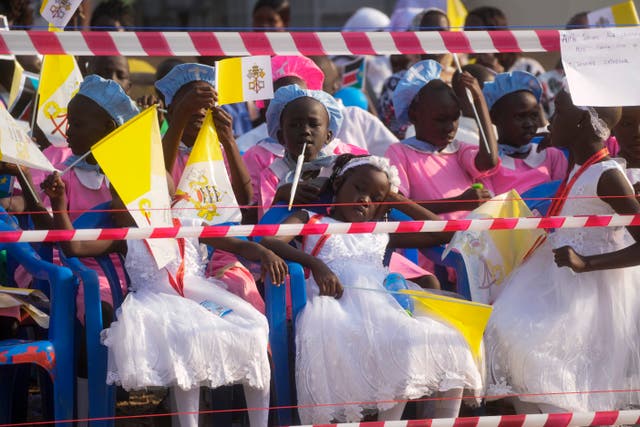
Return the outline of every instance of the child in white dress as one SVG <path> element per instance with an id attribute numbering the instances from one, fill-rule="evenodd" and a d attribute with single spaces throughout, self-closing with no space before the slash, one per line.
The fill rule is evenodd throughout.
<path id="1" fill-rule="evenodd" d="M 296 377 L 299 411 L 303 423 L 354 422 L 376 409 L 381 420 L 400 419 L 406 400 L 434 394 L 448 398 L 437 403 L 429 415 L 435 417 L 455 417 L 458 413 L 464 389 L 476 397 L 482 389 L 482 379 L 468 345 L 455 329 L 430 317 L 408 314 L 390 293 L 386 292 L 383 284 L 389 272 L 383 265 L 383 257 L 388 247 L 417 247 L 440 243 L 450 237 L 443 234 L 410 233 L 406 234 L 344 234 L 307 237 L 301 251 L 288 244 L 294 237 L 265 238 L 262 243 L 283 257 L 300 263 L 313 273 L 308 282 L 308 302 L 296 323 Z M 386 208 L 392 205 L 417 220 L 438 218 L 425 209 L 396 193 L 399 181 L 395 167 L 390 166 L 388 160 L 373 156 L 355 157 L 345 162 L 352 155 L 342 155 L 336 162 L 332 184 L 336 205 L 327 216 L 318 217 L 307 211 L 296 212 L 285 223 L 307 223 L 312 218 L 322 223 L 361 222 L 380 219 Z M 360 403 L 340 405 L 347 402 Z"/>
<path id="2" fill-rule="evenodd" d="M 250 304 L 227 290 L 224 282 L 211 278 L 205 278 L 206 254 L 196 239 L 177 239 L 181 255 L 162 269 L 158 269 L 155 261 L 143 240 L 68 242 L 61 245 L 68 256 L 95 256 L 116 251 L 126 252 L 126 267 L 131 280 L 131 290 L 117 312 L 117 320 L 103 332 L 103 343 L 109 350 L 108 383 L 121 385 L 128 391 L 154 386 L 171 387 L 176 401 L 180 425 L 184 427 L 198 427 L 199 386 L 214 388 L 240 382 L 244 387 L 252 427 L 266 427 L 268 419 L 270 368 L 267 351 L 268 343 L 268 325 L 265 317 Z M 283 283 L 287 271 L 284 261 L 260 245 L 236 239 L 207 239 L 207 243 L 262 263 L 264 274 L 269 274 L 276 283 Z M 47 179 L 43 185 L 52 202 L 55 226 L 60 229 L 73 229 L 66 208 L 64 184 L 58 175 L 54 174 Z M 113 192 L 114 218 L 118 226 L 129 227 L 135 224 L 117 195 Z M 199 225 L 193 220 L 182 220 L 182 226 Z"/>
<path id="3" fill-rule="evenodd" d="M 618 390 L 638 389 L 639 345 L 640 334 L 637 304 L 640 299 L 640 269 L 634 266 L 640 263 L 640 232 L 637 227 L 604 227 L 600 228 L 558 229 L 505 281 L 504 290 L 496 301 L 485 339 L 490 380 L 488 395 L 519 394 L 514 403 L 518 412 L 582 412 L 621 409 L 637 401 L 637 397 Z M 574 163 L 550 210 L 550 216 L 640 214 L 640 205 L 634 196 L 634 191 L 619 164 L 609 157 L 604 142 L 620 116 L 620 108 L 574 107 L 568 92 L 563 91 L 556 97 L 554 118 L 550 127 L 553 145 L 560 147 L 569 147 Z"/>

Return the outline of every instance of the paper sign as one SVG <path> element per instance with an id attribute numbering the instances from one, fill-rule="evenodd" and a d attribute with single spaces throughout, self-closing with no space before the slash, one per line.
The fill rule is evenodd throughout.
<path id="1" fill-rule="evenodd" d="M 640 84 L 640 28 L 604 28 L 581 30 L 568 30 L 560 32 L 562 61 L 571 93 L 573 103 L 578 106 L 625 106 L 640 105 L 640 91 L 635 90 Z"/>

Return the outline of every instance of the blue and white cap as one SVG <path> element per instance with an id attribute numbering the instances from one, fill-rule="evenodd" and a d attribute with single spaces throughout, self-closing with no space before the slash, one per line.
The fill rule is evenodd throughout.
<path id="1" fill-rule="evenodd" d="M 138 114 L 139 110 L 134 102 L 125 92 L 119 84 L 112 80 L 108 80 L 96 75 L 88 75 L 81 84 L 78 93 L 94 101 L 110 115 L 119 126 Z"/>
<path id="2" fill-rule="evenodd" d="M 323 91 L 304 89 L 295 84 L 282 87 L 275 92 L 274 97 L 270 102 L 266 114 L 266 119 L 268 132 L 270 137 L 277 140 L 277 134 L 280 127 L 280 121 L 282 112 L 287 104 L 299 98 L 306 97 L 312 98 L 320 102 L 326 108 L 329 118 L 329 128 L 332 132 L 335 138 L 343 122 L 342 106 L 329 94 Z"/>
<path id="3" fill-rule="evenodd" d="M 440 78 L 442 67 L 439 63 L 433 60 L 424 60 L 415 64 L 409 68 L 397 85 L 393 93 L 392 98 L 396 117 L 401 123 L 409 123 L 409 118 L 408 114 L 409 108 L 414 99 L 422 88 L 431 81 Z"/>
<path id="4" fill-rule="evenodd" d="M 484 82 L 483 92 L 488 108 L 491 110 L 500 99 L 509 94 L 521 91 L 528 91 L 534 95 L 539 103 L 542 93 L 542 87 L 539 81 L 533 74 L 523 71 L 512 71 L 512 72 L 496 74 L 494 81 Z"/>
<path id="5" fill-rule="evenodd" d="M 176 66 L 161 79 L 155 82 L 155 87 L 163 94 L 166 106 L 170 105 L 175 95 L 182 86 L 194 81 L 203 81 L 215 88 L 215 68 L 210 66 L 194 63 L 187 63 Z"/>

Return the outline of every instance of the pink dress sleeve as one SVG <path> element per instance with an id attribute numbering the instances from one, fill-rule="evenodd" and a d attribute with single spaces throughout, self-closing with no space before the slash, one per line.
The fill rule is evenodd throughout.
<path id="1" fill-rule="evenodd" d="M 254 145 L 244 153 L 243 159 L 249 172 L 252 183 L 253 195 L 252 203 L 256 204 L 260 202 L 260 180 L 262 172 L 272 163 L 276 156 L 267 150 L 258 145 Z"/>
<path id="2" fill-rule="evenodd" d="M 389 159 L 390 163 L 398 169 L 400 181 L 399 192 L 407 197 L 411 198 L 411 194 L 410 190 L 409 179 L 407 171 L 406 157 L 403 151 L 404 150 L 402 144 L 392 144 L 387 151 L 385 156 Z"/>
<path id="3" fill-rule="evenodd" d="M 489 177 L 497 172 L 501 166 L 501 162 L 499 159 L 497 164 L 493 168 L 483 171 L 479 170 L 474 162 L 479 151 L 479 147 L 470 144 L 460 143 L 458 154 L 458 160 L 460 164 L 474 181 Z"/>
<path id="4" fill-rule="evenodd" d="M 567 173 L 568 165 L 568 161 L 563 152 L 554 147 L 550 147 L 546 149 L 550 162 L 549 164 L 551 176 L 552 181 L 556 180 L 560 180 L 564 179 Z"/>
<path id="5" fill-rule="evenodd" d="M 275 195 L 279 181 L 276 175 L 268 168 L 263 170 L 263 171 L 260 177 L 259 200 L 259 205 L 258 210 L 260 219 L 264 215 L 265 211 L 272 205 Z"/>

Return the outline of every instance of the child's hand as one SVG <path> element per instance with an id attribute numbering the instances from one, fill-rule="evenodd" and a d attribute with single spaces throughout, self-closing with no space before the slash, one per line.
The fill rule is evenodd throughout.
<path id="1" fill-rule="evenodd" d="M 278 286 L 284 283 L 288 272 L 288 267 L 284 260 L 271 251 L 265 248 L 260 255 L 261 267 L 261 276 L 263 280 L 265 279 L 267 274 L 270 276 L 272 283 Z"/>
<path id="2" fill-rule="evenodd" d="M 588 271 L 589 264 L 586 258 L 582 256 L 575 252 L 573 248 L 569 246 L 564 246 L 560 248 L 553 249 L 554 259 L 558 267 L 569 267 L 575 272 L 579 273 Z"/>
<path id="3" fill-rule="evenodd" d="M 318 201 L 321 190 L 319 187 L 308 183 L 302 182 L 298 184 L 294 201 L 295 204 L 310 204 Z M 274 202 L 289 202 L 292 188 L 292 184 L 286 184 L 280 187 L 279 187 L 274 198 Z"/>
<path id="4" fill-rule="evenodd" d="M 319 260 L 311 269 L 314 278 L 319 288 L 321 296 L 330 296 L 340 299 L 343 293 L 343 288 L 338 278 L 322 261 Z"/>
<path id="5" fill-rule="evenodd" d="M 160 108 L 164 108 L 162 101 L 153 95 L 148 94 L 137 98 L 136 102 L 140 110 L 145 110 L 153 105 L 157 105 L 159 109 Z M 162 123 L 164 117 L 164 113 L 160 111 L 157 112 L 159 122 Z"/>
<path id="6" fill-rule="evenodd" d="M 213 107 L 217 101 L 217 93 L 214 88 L 208 85 L 200 85 L 191 87 L 177 103 L 172 104 L 172 116 L 174 119 L 183 123 L 187 123 L 192 116 L 199 113 L 202 109 L 209 109 Z"/>
<path id="7" fill-rule="evenodd" d="M 220 107 L 216 107 L 212 109 L 212 116 L 214 123 L 219 139 L 222 144 L 233 142 L 235 142 L 235 139 L 233 131 L 233 119 L 230 114 Z"/>
<path id="8" fill-rule="evenodd" d="M 474 102 L 479 100 L 483 98 L 482 90 L 476 78 L 469 73 L 465 72 L 457 75 L 452 85 L 459 86 L 459 89 L 455 92 L 462 93 L 468 88 L 473 96 Z"/>
<path id="9" fill-rule="evenodd" d="M 45 192 L 48 197 L 49 197 L 53 204 L 64 201 L 66 197 L 65 185 L 58 173 L 59 172 L 55 172 L 50 175 L 42 182 L 41 187 Z"/>
<path id="10" fill-rule="evenodd" d="M 475 209 L 485 202 L 491 199 L 491 194 L 487 189 L 483 188 L 470 188 L 456 198 L 459 202 L 455 202 L 456 210 L 461 210 L 470 211 Z"/>

